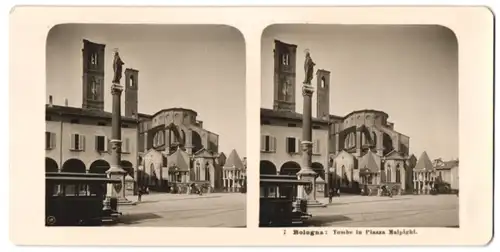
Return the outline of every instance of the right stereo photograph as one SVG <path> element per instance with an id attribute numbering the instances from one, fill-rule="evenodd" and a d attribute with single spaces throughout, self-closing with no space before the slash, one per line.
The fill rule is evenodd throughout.
<path id="1" fill-rule="evenodd" d="M 259 227 L 318 227 L 322 226 L 341 227 L 432 227 L 459 228 L 458 91 L 458 48 L 456 36 L 449 28 L 436 25 L 336 25 L 276 24 L 266 28 L 262 36 L 262 63 L 260 130 L 260 182 Z"/>

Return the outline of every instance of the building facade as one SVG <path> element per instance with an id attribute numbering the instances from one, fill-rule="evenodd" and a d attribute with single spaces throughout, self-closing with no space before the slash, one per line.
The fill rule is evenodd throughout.
<path id="1" fill-rule="evenodd" d="M 218 140 L 220 136 L 203 128 L 203 122 L 197 119 L 197 112 L 190 109 L 180 108 L 171 108 L 159 111 L 153 115 L 139 114 L 139 154 L 141 161 L 139 168 L 142 184 L 152 187 L 163 187 L 170 182 L 173 183 L 185 184 L 194 182 L 199 183 L 205 183 L 210 186 L 213 190 L 221 190 L 224 188 L 223 181 L 223 168 L 225 157 L 218 152 L 219 146 Z"/>
<path id="2" fill-rule="evenodd" d="M 260 144 L 261 151 L 260 160 L 260 174 L 280 174 L 295 175 L 301 168 L 302 162 L 300 144 L 302 136 L 302 122 L 300 114 L 292 112 L 261 109 L 261 139 Z M 328 121 L 313 120 L 313 129 L 312 134 L 313 144 L 312 167 L 315 172 L 325 180 L 325 170 L 328 166 Z"/>
<path id="3" fill-rule="evenodd" d="M 441 181 L 450 185 L 450 189 L 454 190 L 458 190 L 459 188 L 459 160 L 442 161 L 442 159 L 436 159 L 433 164 L 436 172 L 436 177 L 440 179 Z"/>
<path id="4" fill-rule="evenodd" d="M 389 116 L 385 112 L 367 109 L 352 112 L 345 116 L 331 115 L 330 110 L 330 72 L 320 68 L 316 73 L 315 95 L 317 96 L 317 114 L 313 121 L 312 131 L 313 139 L 313 162 L 312 167 L 326 186 L 338 188 L 342 191 L 358 192 L 365 186 L 376 188 L 383 184 L 389 184 L 400 192 L 412 187 L 412 169 L 409 159 L 409 137 L 395 130 L 394 123 L 388 121 Z M 300 169 L 301 161 L 300 140 L 302 136 L 302 114 L 295 112 L 296 88 L 296 55 L 297 45 L 290 44 L 275 40 L 274 59 L 274 96 L 273 109 L 261 108 L 261 153 L 260 174 L 296 174 Z"/>
<path id="5" fill-rule="evenodd" d="M 45 134 L 46 138 L 45 146 L 46 158 L 46 171 L 51 172 L 105 173 L 110 166 L 111 158 L 111 151 L 109 142 L 111 138 L 111 113 L 100 111 L 95 111 L 78 108 L 52 105 L 48 104 L 46 107 L 46 130 Z M 123 169 L 127 171 L 130 176 L 134 178 L 134 167 L 137 167 L 137 121 L 133 118 L 122 117 L 122 139 L 123 143 L 122 152 L 122 163 Z"/>
<path id="6" fill-rule="evenodd" d="M 362 185 L 375 192 L 377 187 L 383 184 L 390 184 L 393 189 L 399 193 L 407 190 L 411 188 L 410 177 L 411 168 L 408 162 L 409 157 L 409 137 L 399 132 L 394 129 L 394 123 L 388 122 L 388 116 L 385 112 L 374 110 L 361 110 L 359 111 L 354 111 L 344 117 L 334 116 L 330 116 L 331 121 L 330 134 L 330 152 L 331 158 L 330 162 L 332 171 L 331 178 L 332 183 L 342 190 L 356 192 L 360 190 Z"/>

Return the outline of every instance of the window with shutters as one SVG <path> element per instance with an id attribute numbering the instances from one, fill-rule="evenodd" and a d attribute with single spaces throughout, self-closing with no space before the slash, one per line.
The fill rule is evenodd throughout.
<path id="1" fill-rule="evenodd" d="M 261 138 L 261 152 L 275 152 L 276 150 L 276 138 L 268 135 L 262 135 Z"/>
<path id="2" fill-rule="evenodd" d="M 292 154 L 299 153 L 299 150 L 300 140 L 295 138 L 296 137 L 287 137 L 286 140 L 286 149 L 287 153 Z"/>
<path id="3" fill-rule="evenodd" d="M 55 137 L 55 133 L 49 132 L 45 132 L 45 149 L 47 150 L 51 150 L 55 148 L 56 139 Z"/>
<path id="4" fill-rule="evenodd" d="M 71 135 L 70 150 L 75 151 L 84 151 L 85 149 L 85 136 L 78 134 L 73 134 Z"/>
<path id="5" fill-rule="evenodd" d="M 125 138 L 122 143 L 122 153 L 130 153 L 130 140 L 129 138 Z"/>
<path id="6" fill-rule="evenodd" d="M 102 152 L 106 152 L 108 151 L 107 144 L 108 146 L 108 141 L 106 136 L 95 136 L 95 147 L 96 151 L 102 153 Z"/>

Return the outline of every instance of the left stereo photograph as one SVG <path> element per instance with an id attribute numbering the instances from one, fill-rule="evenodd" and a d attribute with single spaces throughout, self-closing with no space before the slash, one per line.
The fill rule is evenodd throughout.
<path id="1" fill-rule="evenodd" d="M 45 161 L 45 226 L 148 226 L 177 227 L 246 227 L 246 194 L 247 188 L 246 159 L 245 68 L 245 41 L 240 31 L 233 27 L 221 25 L 140 25 L 108 24 L 65 24 L 52 27 L 47 39 Z"/>

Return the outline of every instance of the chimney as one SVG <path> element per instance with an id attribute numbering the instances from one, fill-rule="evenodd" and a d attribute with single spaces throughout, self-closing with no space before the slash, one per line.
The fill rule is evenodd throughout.
<path id="1" fill-rule="evenodd" d="M 53 99 L 52 95 L 49 95 L 49 107 L 52 107 L 53 103 Z"/>
<path id="2" fill-rule="evenodd" d="M 65 106 L 68 106 L 68 99 L 66 97 L 65 102 Z"/>

